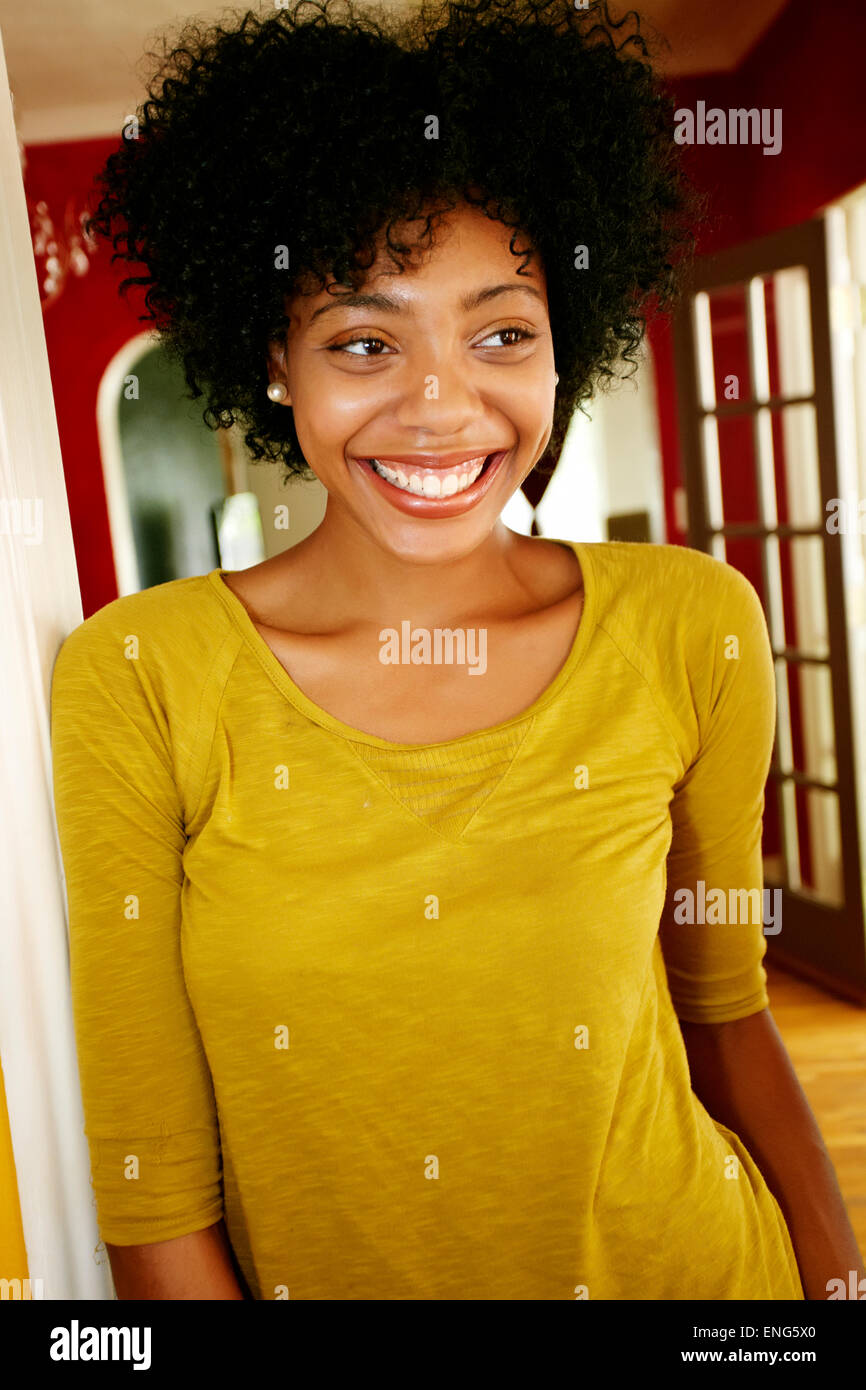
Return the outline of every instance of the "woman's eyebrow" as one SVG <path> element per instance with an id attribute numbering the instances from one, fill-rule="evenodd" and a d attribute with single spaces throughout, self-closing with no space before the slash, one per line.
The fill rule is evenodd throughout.
<path id="1" fill-rule="evenodd" d="M 345 292 L 333 297 L 335 302 L 321 307 L 314 312 L 309 321 L 310 325 L 320 316 L 336 308 L 353 307 L 361 307 L 387 312 L 413 314 L 412 306 L 381 293 Z M 501 284 L 468 293 L 460 301 L 460 308 L 466 313 L 491 299 L 504 293 L 520 293 L 532 295 L 543 303 L 545 298 L 538 289 L 530 285 Z"/>

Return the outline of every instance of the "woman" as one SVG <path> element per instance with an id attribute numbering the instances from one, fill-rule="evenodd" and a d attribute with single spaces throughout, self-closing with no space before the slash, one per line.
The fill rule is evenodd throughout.
<path id="1" fill-rule="evenodd" d="M 180 37 L 132 137 L 107 163 L 95 227 L 146 269 L 147 305 L 216 427 L 242 419 L 251 454 L 318 477 L 328 492 L 326 516 L 313 535 L 252 569 L 173 581 L 107 605 L 66 638 L 55 666 L 52 707 L 56 802 L 69 899 L 73 999 L 98 1218 L 120 1298 L 469 1299 L 795 1299 L 824 1297 L 827 1280 L 861 1264 L 829 1161 L 768 1011 L 761 919 L 720 927 L 676 915 L 683 890 L 761 888 L 761 804 L 773 738 L 774 674 L 761 604 L 742 575 L 708 556 L 673 546 L 587 545 L 515 535 L 499 514 L 533 468 L 554 463 L 571 413 L 639 345 L 647 304 L 671 299 L 698 205 L 675 164 L 670 105 L 660 95 L 641 42 L 595 4 L 584 12 L 559 0 L 484 0 L 426 8 L 410 18 L 311 4 Z"/>

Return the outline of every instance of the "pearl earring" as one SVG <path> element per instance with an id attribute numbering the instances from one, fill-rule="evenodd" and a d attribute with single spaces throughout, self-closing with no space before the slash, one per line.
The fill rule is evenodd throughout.
<path id="1" fill-rule="evenodd" d="M 279 402 L 284 400 L 287 395 L 287 389 L 286 385 L 280 382 L 272 382 L 267 389 L 267 396 L 274 402 Z"/>
<path id="2" fill-rule="evenodd" d="M 555 384 L 558 384 L 559 380 L 559 375 L 555 373 Z"/>

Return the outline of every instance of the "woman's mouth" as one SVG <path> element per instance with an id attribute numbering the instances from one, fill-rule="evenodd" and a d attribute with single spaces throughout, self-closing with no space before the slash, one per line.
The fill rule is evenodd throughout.
<path id="1" fill-rule="evenodd" d="M 354 460 L 365 473 L 400 508 L 416 514 L 442 515 L 464 510 L 483 495 L 509 451 L 503 450 L 486 456 L 480 455 L 449 467 L 429 467 L 416 464 L 370 458 Z"/>

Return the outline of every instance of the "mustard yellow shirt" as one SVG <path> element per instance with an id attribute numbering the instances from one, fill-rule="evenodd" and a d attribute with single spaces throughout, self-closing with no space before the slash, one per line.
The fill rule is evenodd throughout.
<path id="1" fill-rule="evenodd" d="M 529 710 L 479 733 L 426 746 L 396 744 L 351 728 L 321 709 L 293 683 L 217 570 L 112 601 L 66 637 L 51 686 L 55 802 L 68 896 L 73 1004 L 86 1125 L 101 1238 L 117 1245 L 162 1241 L 207 1227 L 222 1216 L 253 1297 L 331 1300 L 803 1299 L 786 1221 L 742 1140 L 711 1117 L 692 1091 L 679 1022 L 741 1019 L 767 1006 L 764 922 L 674 921 L 675 892 L 703 893 L 762 888 L 761 813 L 775 720 L 773 661 L 758 595 L 738 571 L 702 553 L 674 546 L 575 543 L 585 583 L 585 609 L 567 662 Z"/>

